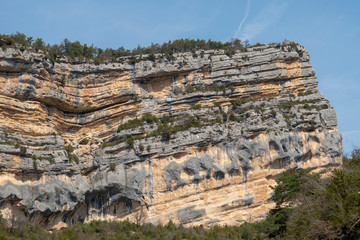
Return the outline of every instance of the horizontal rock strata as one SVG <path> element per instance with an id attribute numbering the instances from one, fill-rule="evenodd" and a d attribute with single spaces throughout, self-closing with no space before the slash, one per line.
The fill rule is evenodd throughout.
<path id="1" fill-rule="evenodd" d="M 165 223 L 171 220 L 176 223 L 208 226 L 238 223 L 263 219 L 274 204 L 271 200 L 272 191 L 270 187 L 281 173 L 290 169 L 311 168 L 317 171 L 328 170 L 341 164 L 342 146 L 334 109 L 318 91 L 316 77 L 305 48 L 299 45 L 289 47 L 285 44 L 249 47 L 244 51 L 228 57 L 222 50 L 197 51 L 197 56 L 191 53 L 177 53 L 174 59 L 167 59 L 158 53 L 154 62 L 144 56 L 133 64 L 125 58 L 113 63 L 97 65 L 63 58 L 53 64 L 41 53 L 12 49 L 0 50 L 0 209 L 4 220 L 18 223 L 30 221 L 50 229 L 95 219 L 128 219 L 139 222 Z"/>

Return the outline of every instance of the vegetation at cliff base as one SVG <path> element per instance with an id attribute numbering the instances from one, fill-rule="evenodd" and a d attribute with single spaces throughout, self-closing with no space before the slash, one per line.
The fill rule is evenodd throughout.
<path id="1" fill-rule="evenodd" d="M 239 226 L 214 226 L 208 229 L 201 226 L 189 228 L 170 222 L 164 225 L 154 225 L 149 223 L 137 224 L 126 221 L 121 222 L 93 221 L 87 224 L 79 223 L 56 232 L 50 233 L 38 226 L 21 224 L 15 224 L 7 228 L 1 222 L 0 227 L 0 239 L 89 239 L 209 239 L 319 239 L 359 239 L 360 235 L 360 149 L 355 149 L 350 157 L 344 157 L 344 164 L 342 168 L 333 171 L 331 177 L 321 177 L 322 173 L 312 173 L 308 170 L 290 170 L 276 180 L 278 184 L 273 187 L 274 193 L 272 198 L 276 204 L 275 208 L 271 210 L 265 220 L 254 223 L 245 223 Z"/>

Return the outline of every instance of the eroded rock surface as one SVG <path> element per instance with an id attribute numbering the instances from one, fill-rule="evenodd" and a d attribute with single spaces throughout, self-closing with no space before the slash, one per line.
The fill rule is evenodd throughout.
<path id="1" fill-rule="evenodd" d="M 271 186 L 282 172 L 295 168 L 330 169 L 341 164 L 342 147 L 334 110 L 317 89 L 317 80 L 306 49 L 299 45 L 292 47 L 279 44 L 248 48 L 246 52 L 238 52 L 229 58 L 222 50 L 199 52 L 197 57 L 190 53 L 175 54 L 175 60 L 168 60 L 159 54 L 153 62 L 144 57 L 133 65 L 125 58 L 117 62 L 97 65 L 84 62 L 72 62 L 64 58 L 53 64 L 40 53 L 10 49 L 0 51 L 0 210 L 4 220 L 21 222 L 30 221 L 50 229 L 95 219 L 127 219 L 157 223 L 173 222 L 188 225 L 238 224 L 242 222 L 263 219 L 274 204 L 271 200 Z"/>

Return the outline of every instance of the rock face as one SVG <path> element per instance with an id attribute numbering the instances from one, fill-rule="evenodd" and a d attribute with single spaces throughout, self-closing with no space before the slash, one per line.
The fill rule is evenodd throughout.
<path id="1" fill-rule="evenodd" d="M 328 170 L 341 164 L 342 146 L 334 110 L 318 91 L 316 77 L 305 48 L 299 45 L 290 46 L 283 44 L 251 47 L 230 57 L 220 50 L 199 51 L 195 54 L 179 53 L 169 60 L 160 55 L 153 61 L 138 57 L 137 61 L 122 59 L 114 63 L 96 65 L 91 63 L 68 61 L 65 57 L 53 64 L 40 53 L 12 49 L 0 50 L 0 211 L 5 220 L 18 223 L 30 221 L 50 229 L 95 219 L 128 219 L 139 222 L 164 223 L 171 221 L 188 225 L 238 224 L 244 221 L 255 221 L 266 217 L 267 211 L 273 207 L 271 186 L 282 172 L 296 168 L 311 168 L 315 170 Z"/>

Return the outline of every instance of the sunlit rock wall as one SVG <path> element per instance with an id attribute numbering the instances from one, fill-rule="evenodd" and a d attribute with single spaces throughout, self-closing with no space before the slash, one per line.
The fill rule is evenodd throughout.
<path id="1" fill-rule="evenodd" d="M 307 168 L 327 171 L 341 164 L 342 146 L 334 109 L 318 91 L 315 73 L 309 62 L 309 55 L 304 47 L 280 44 L 253 47 L 229 57 L 222 50 L 198 51 L 196 55 L 191 53 L 175 54 L 174 61 L 157 54 L 155 61 L 149 61 L 144 55 L 132 64 L 125 58 L 113 63 L 97 65 L 63 58 L 53 64 L 40 53 L 12 49 L 0 50 L 0 213 L 9 224 L 31 222 L 55 229 L 79 222 L 101 219 L 116 220 L 129 219 L 137 222 L 166 223 L 170 220 L 187 225 L 239 224 L 243 222 L 263 219 L 274 204 L 271 200 L 272 191 L 270 187 L 281 173 L 290 169 Z"/>

